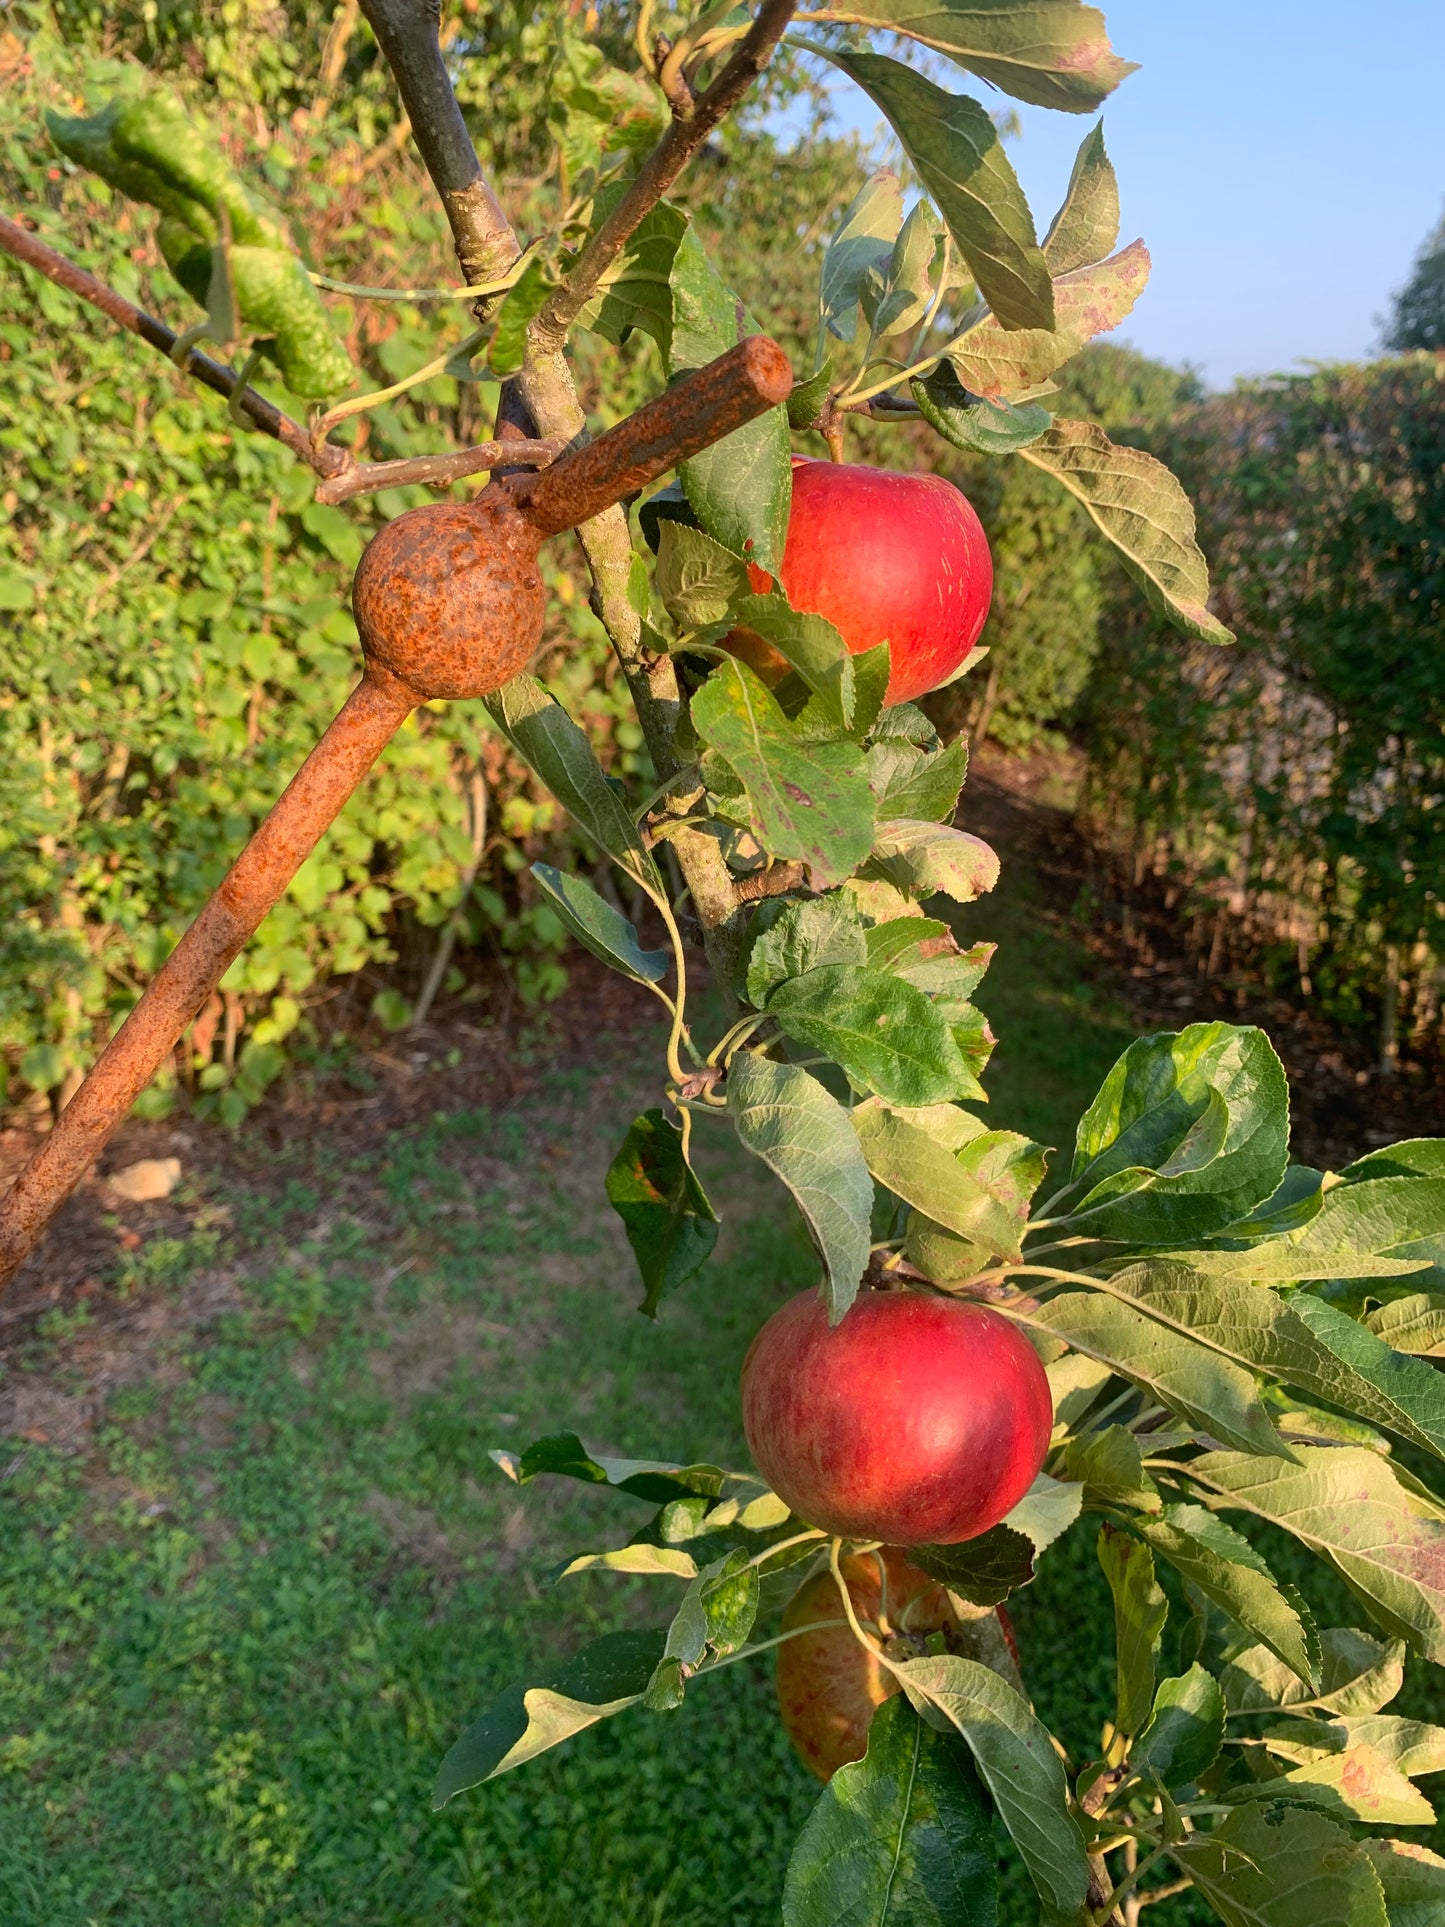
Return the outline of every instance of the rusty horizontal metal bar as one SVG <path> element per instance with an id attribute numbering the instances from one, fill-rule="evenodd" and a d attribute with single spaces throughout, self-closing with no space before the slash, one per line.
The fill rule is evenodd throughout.
<path id="1" fill-rule="evenodd" d="M 363 679 L 98 1060 L 0 1206 L 0 1290 L 10 1281 L 49 1223 L 408 714 L 424 699 L 488 694 L 523 666 L 541 639 L 544 609 L 537 555 L 541 540 L 595 516 L 787 397 L 793 383 L 789 362 L 777 344 L 756 336 L 685 378 L 596 441 L 574 449 L 543 472 L 498 477 L 471 503 L 426 505 L 388 523 L 365 551 L 352 593 L 367 660 Z M 161 326 L 134 309 L 146 339 Z"/>

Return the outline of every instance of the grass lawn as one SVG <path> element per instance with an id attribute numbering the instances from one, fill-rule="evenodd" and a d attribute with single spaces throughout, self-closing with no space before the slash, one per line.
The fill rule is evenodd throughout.
<path id="1" fill-rule="evenodd" d="M 614 1623 L 666 1619 L 671 1585 L 581 1577 L 546 1591 L 542 1577 L 564 1551 L 619 1543 L 646 1513 L 638 1502 L 558 1481 L 516 1491 L 488 1464 L 486 1449 L 573 1427 L 597 1450 L 743 1463 L 734 1387 L 742 1352 L 768 1310 L 815 1275 L 806 1241 L 782 1195 L 721 1131 L 701 1160 L 726 1221 L 716 1263 L 654 1326 L 637 1315 L 630 1257 L 600 1190 L 623 1105 L 651 1101 L 644 1059 L 661 1038 L 640 1030 L 600 1043 L 596 1064 L 543 1071 L 526 1105 L 440 1114 L 364 1148 L 310 1131 L 276 1152 L 264 1186 L 212 1171 L 190 1244 L 152 1244 L 134 1259 L 130 1326 L 53 1317 L 8 1369 L 98 1408 L 78 1453 L 17 1439 L 0 1457 L 0 1919 L 9 1927 L 252 1927 L 335 1922 L 340 1927 L 691 1927 L 695 1923 L 773 1923 L 789 1845 L 817 1792 L 776 1727 L 766 1664 L 741 1665 L 696 1686 L 677 1714 L 631 1713 L 433 1816 L 427 1794 L 440 1755 L 492 1693 Z M 1128 1033 L 1077 947 L 1028 923 L 1027 878 L 968 925 L 1004 941 L 983 1000 L 1003 1040 L 991 1084 L 997 1118 L 1060 1145 Z M 1027 1676 L 1042 1715 L 1083 1755 L 1111 1704 L 1112 1630 L 1087 1528 L 1057 1548 L 1015 1608 Z M 1011 1874 L 1006 1921 L 1024 1927 L 1036 1910 Z M 1202 1919 L 1188 1902 L 1160 1906 L 1150 1927 Z"/>

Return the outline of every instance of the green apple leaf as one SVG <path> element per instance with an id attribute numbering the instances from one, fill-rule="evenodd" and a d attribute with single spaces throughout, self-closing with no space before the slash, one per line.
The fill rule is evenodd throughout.
<path id="1" fill-rule="evenodd" d="M 1357 1745 L 1366 1745 L 1409 1778 L 1445 1771 L 1445 1728 L 1389 1714 L 1373 1713 L 1327 1721 L 1297 1717 L 1278 1727 L 1266 1729 L 1262 1736 L 1269 1751 L 1303 1765 L 1328 1753 L 1343 1753 Z"/>
<path id="2" fill-rule="evenodd" d="M 718 1235 L 718 1218 L 684 1155 L 681 1131 L 656 1108 L 636 1117 L 606 1175 L 607 1198 L 622 1220 L 647 1293 L 640 1309 L 649 1317 L 655 1317 L 660 1299 L 692 1278 L 710 1257 Z"/>
<path id="3" fill-rule="evenodd" d="M 1085 1488 L 1080 1483 L 1057 1479 L 1040 1472 L 1024 1496 L 1002 1522 L 1031 1541 L 1036 1553 L 1044 1551 L 1068 1530 L 1081 1514 Z"/>
<path id="4" fill-rule="evenodd" d="M 540 683 L 523 673 L 483 700 L 498 729 L 583 831 L 630 876 L 654 894 L 660 894 L 664 887 L 650 855 L 644 847 L 624 801 L 606 778 L 583 731 Z"/>
<path id="5" fill-rule="evenodd" d="M 1288 1091 L 1284 1069 L 1263 1031 L 1214 1022 L 1138 1039 L 1122 1054 L 1079 1124 L 1066 1221 L 1095 1237 L 1157 1243 L 1179 1242 L 1220 1229 L 1274 1191 L 1287 1165 Z"/>
<path id="6" fill-rule="evenodd" d="M 771 856 L 808 862 L 815 884 L 823 889 L 844 881 L 867 854 L 873 839 L 873 808 L 860 751 L 850 743 L 807 743 L 799 739 L 770 691 L 751 670 L 733 659 L 716 670 L 692 699 L 691 717 L 699 736 L 725 759 L 746 789 L 753 836 Z"/>
<path id="7" fill-rule="evenodd" d="M 923 918 L 918 926 L 930 935 L 920 937 L 920 942 L 930 944 L 927 952 L 919 949 L 916 954 L 899 953 L 889 965 L 895 972 L 936 998 L 947 999 L 950 1010 L 967 1003 L 984 977 L 996 951 L 996 945 L 984 942 L 961 951 L 945 927 L 946 940 L 942 943 L 929 942 L 935 920 Z M 874 961 L 873 946 L 870 941 L 870 962 Z M 870 932 L 871 940 L 878 932 Z"/>
<path id="8" fill-rule="evenodd" d="M 456 1794 L 518 1766 L 594 1724 L 640 1702 L 663 1651 L 665 1635 L 659 1630 L 613 1632 L 595 1640 L 537 1687 L 510 1687 L 456 1742 L 441 1763 L 433 1794 L 434 1809 L 444 1807 Z"/>
<path id="9" fill-rule="evenodd" d="M 920 200 L 908 214 L 887 263 L 868 269 L 860 290 L 860 301 L 875 341 L 916 328 L 931 307 L 934 291 L 930 278 L 940 226 L 928 202 Z"/>
<path id="10" fill-rule="evenodd" d="M 820 1796 L 796 1843 L 786 1876 L 782 1907 L 783 1927 L 993 1927 L 996 1909 L 991 1807 L 966 1748 L 954 1735 L 933 1730 L 900 1695 L 881 1704 L 870 1723 L 866 1756 L 839 1769 Z"/>
<path id="11" fill-rule="evenodd" d="M 870 177 L 848 208 L 824 255 L 820 277 L 819 312 L 828 330 L 839 339 L 849 343 L 855 338 L 858 308 L 864 281 L 870 270 L 886 270 L 904 219 L 901 180 L 891 168 L 880 168 Z"/>
<path id="12" fill-rule="evenodd" d="M 786 405 L 789 427 L 801 432 L 812 427 L 822 412 L 833 377 L 833 362 L 830 356 L 817 371 L 805 381 L 797 383 L 788 398 Z"/>
<path id="13" fill-rule="evenodd" d="M 528 262 L 521 275 L 504 296 L 499 307 L 486 359 L 488 374 L 501 380 L 518 372 L 525 360 L 528 326 L 546 302 L 553 289 L 542 262 L 535 258 Z"/>
<path id="14" fill-rule="evenodd" d="M 927 1106 L 963 1095 L 970 1081 L 947 1023 L 922 991 L 896 976 L 851 964 L 826 964 L 780 982 L 770 994 L 767 1009 L 789 1037 L 837 1061 L 857 1087 L 876 1093 L 888 1101 L 909 1106 Z"/>
<path id="15" fill-rule="evenodd" d="M 1445 1354 L 1445 1293 L 1413 1293 L 1391 1300 L 1371 1311 L 1363 1321 L 1364 1325 L 1394 1351 L 1418 1357 L 1439 1357 Z"/>
<path id="16" fill-rule="evenodd" d="M 681 1547 L 656 1545 L 641 1542 L 600 1553 L 579 1555 L 563 1563 L 549 1578 L 548 1584 L 587 1571 L 607 1571 L 636 1576 L 664 1576 L 689 1580 L 696 1577 L 698 1569 L 693 1554 Z"/>
<path id="17" fill-rule="evenodd" d="M 673 298 L 670 283 L 679 249 L 690 224 L 686 213 L 662 201 L 639 223 L 605 277 L 604 284 L 578 315 L 579 324 L 615 344 L 622 344 L 634 329 L 652 336 L 668 357 L 672 342 Z M 599 228 L 623 196 L 623 182 L 606 186 L 594 199 L 592 230 Z M 514 366 L 520 367 L 525 345 L 524 333 L 515 330 Z M 496 369 L 496 341 L 489 360 Z M 523 330 L 530 315 L 521 316 Z"/>
<path id="18" fill-rule="evenodd" d="M 1434 1809 L 1408 1778 L 1367 1744 L 1359 1743 L 1340 1753 L 1331 1753 L 1248 1787 L 1245 1797 L 1257 1800 L 1292 1799 L 1318 1808 L 1345 1822 L 1360 1822 L 1375 1826 L 1431 1826 L 1436 1819 Z"/>
<path id="19" fill-rule="evenodd" d="M 1168 1616 L 1168 1602 L 1157 1582 L 1151 1550 L 1128 1533 L 1104 1523 L 1096 1543 L 1099 1562 L 1109 1583 L 1114 1605 L 1117 1683 L 1115 1724 L 1123 1734 L 1134 1735 L 1148 1722 L 1154 1698 L 1160 1644 Z"/>
<path id="20" fill-rule="evenodd" d="M 1229 1452 L 1210 1452 L 1180 1468 L 1222 1507 L 1246 1510 L 1279 1525 L 1326 1559 L 1387 1633 L 1404 1638 L 1425 1657 L 1445 1664 L 1445 1519 L 1399 1480 L 1389 1461 L 1363 1448 L 1297 1447 L 1298 1464 Z"/>
<path id="21" fill-rule="evenodd" d="M 1148 1723 L 1130 1753 L 1130 1765 L 1172 1790 L 1198 1781 L 1219 1756 L 1224 1737 L 1226 1708 L 1218 1683 L 1204 1668 L 1196 1663 L 1183 1675 L 1160 1682 Z"/>
<path id="22" fill-rule="evenodd" d="M 871 97 L 891 124 L 983 296 L 1004 327 L 1052 329 L 1055 319 L 1052 280 L 1037 241 L 1027 202 L 992 118 L 975 99 L 951 95 L 920 73 L 888 57 L 849 48 L 802 43 L 840 69 Z"/>
<path id="23" fill-rule="evenodd" d="M 1171 1846 L 1171 1853 L 1227 1927 L 1390 1927 L 1379 1879 L 1368 1856 L 1344 1829 L 1322 1814 L 1293 1804 L 1251 1802 L 1234 1810 L 1210 1832 L 1198 1832 Z"/>
<path id="24" fill-rule="evenodd" d="M 1264 1232 L 1264 1241 L 1237 1248 L 1211 1250 L 1190 1258 L 1202 1271 L 1272 1284 L 1311 1280 L 1420 1274 L 1431 1265 L 1430 1241 L 1445 1236 L 1445 1176 L 1363 1176 L 1355 1181 L 1343 1174 L 1328 1190 L 1316 1187 L 1304 1198 L 1280 1212 L 1225 1228 L 1218 1239 L 1221 1245 Z M 1432 1282 L 1420 1276 L 1419 1287 Z"/>
<path id="25" fill-rule="evenodd" d="M 1035 105 L 1079 113 L 1093 112 L 1136 66 L 1117 57 L 1110 46 L 1103 12 L 1074 0 L 983 0 L 857 0 L 857 4 L 846 4 L 810 10 L 809 20 L 846 22 L 907 36 L 943 53 L 968 70 L 1013 97 Z"/>
<path id="26" fill-rule="evenodd" d="M 538 862 L 530 871 L 562 923 L 584 948 L 636 982 L 659 983 L 666 974 L 671 962 L 670 952 L 644 950 L 630 921 L 581 878 Z"/>
<path id="27" fill-rule="evenodd" d="M 972 1539 L 958 1544 L 917 1546 L 909 1551 L 910 1562 L 978 1607 L 995 1607 L 1016 1590 L 1033 1579 L 1036 1547 L 1025 1533 L 1003 1523 Z"/>
<path id="28" fill-rule="evenodd" d="M 1103 260 L 1116 245 L 1121 221 L 1117 180 L 1105 147 L 1102 123 L 1096 124 L 1086 135 L 1078 151 L 1064 199 L 1041 246 L 1052 275 L 1056 277 Z"/>
<path id="29" fill-rule="evenodd" d="M 752 923 L 746 985 L 748 999 L 755 1007 L 764 1008 L 771 993 L 786 980 L 825 965 L 861 965 L 869 959 L 864 927 L 849 896 L 836 892 L 813 899 L 793 903 L 775 899 L 760 905 Z"/>
<path id="30" fill-rule="evenodd" d="M 748 1547 L 739 1545 L 706 1565 L 691 1582 L 667 1633 L 659 1669 L 676 1665 L 684 1678 L 697 1670 L 709 1653 L 725 1658 L 745 1643 L 756 1616 L 759 1600 L 759 1573 Z"/>
<path id="31" fill-rule="evenodd" d="M 856 1107 L 852 1121 L 870 1170 L 880 1183 L 936 1223 L 997 1256 L 1017 1259 L 1022 1228 L 1017 1210 L 982 1179 L 964 1168 L 957 1156 L 928 1132 L 886 1108 L 871 1102 Z"/>
<path id="32" fill-rule="evenodd" d="M 679 473 L 686 495 L 704 531 L 725 548 L 775 572 L 780 567 L 787 534 L 791 497 L 791 448 L 786 407 L 778 405 L 681 465 Z M 670 272 L 672 303 L 671 338 L 667 356 L 670 375 L 703 366 L 760 329 L 712 266 L 694 230 L 689 226 L 681 237 Z"/>
<path id="33" fill-rule="evenodd" d="M 958 384 L 972 396 L 1029 406 L 1050 383 L 1050 378 L 1092 339 L 1117 327 L 1131 312 L 1148 281 L 1152 262 L 1143 241 L 1137 240 L 1109 258 L 1060 276 L 1052 282 L 1056 318 L 1051 326 L 1010 329 L 988 312 L 968 320 L 961 333 L 946 344 L 940 354 Z M 1040 442 L 1040 437 L 1016 441 L 1014 452 Z M 1067 422 L 1059 425 L 1066 430 L 1078 425 Z"/>
<path id="34" fill-rule="evenodd" d="M 818 698 L 830 735 L 852 728 L 856 701 L 854 664 L 836 627 L 823 616 L 793 610 L 783 594 L 748 594 L 733 607 L 733 621 L 774 648 Z"/>
<path id="35" fill-rule="evenodd" d="M 1159 615 L 1196 640 L 1219 644 L 1233 642 L 1233 634 L 1208 610 L 1208 567 L 1196 539 L 1194 509 L 1182 487 L 1165 465 L 1143 451 L 1115 445 L 1098 425 L 1057 419 L 1043 439 L 1020 451 L 1019 458 L 1052 475 L 1080 502 Z"/>
<path id="36" fill-rule="evenodd" d="M 668 518 L 659 524 L 655 579 L 658 593 L 669 615 L 682 632 L 721 622 L 735 604 L 754 594 L 746 562 L 717 543 L 703 531 Z"/>
<path id="37" fill-rule="evenodd" d="M 1391 1927 L 1438 1927 L 1445 1914 L 1445 1859 L 1418 1843 L 1365 1837 L 1356 1843 L 1380 1881 Z"/>
<path id="38" fill-rule="evenodd" d="M 1088 1432 L 1071 1440 L 1066 1448 L 1065 1466 L 1070 1478 L 1081 1482 L 1085 1499 L 1090 1506 L 1109 1506 L 1130 1511 L 1160 1513 L 1164 1507 L 1156 1483 L 1144 1467 L 1138 1439 L 1124 1427 L 1114 1423 L 1101 1430 Z M 1097 1389 L 1100 1379 L 1090 1381 Z M 1072 1359 L 1083 1355 L 1069 1354 Z M 1105 1379 L 1110 1375 L 1104 1367 Z"/>
<path id="39" fill-rule="evenodd" d="M 507 1477 L 520 1486 L 539 1476 L 565 1476 L 587 1483 L 605 1484 L 661 1505 L 695 1495 L 716 1498 L 731 1481 L 751 1488 L 761 1483 L 706 1464 L 683 1465 L 647 1460 L 622 1459 L 591 1454 L 574 1433 L 560 1433 L 535 1441 L 520 1454 L 496 1448 L 487 1454 Z"/>
<path id="40" fill-rule="evenodd" d="M 1083 1904 L 1088 1880 L 1088 1865 L 1082 1835 L 1068 1808 L 1065 1772 L 1047 1731 L 1022 1696 L 987 1666 L 951 1654 L 902 1662 L 897 1669 L 911 1703 L 936 1727 L 945 1723 L 962 1735 L 1002 1820 L 1020 1854 L 1047 1911 L 1071 1918 Z"/>
<path id="41" fill-rule="evenodd" d="M 866 754 L 865 763 L 880 822 L 902 818 L 918 821 L 949 822 L 954 814 L 968 768 L 968 745 L 961 735 L 945 749 L 932 753 L 894 738 L 874 744 Z"/>
<path id="42" fill-rule="evenodd" d="M 1299 1595 L 1280 1586 L 1249 1541 L 1205 1508 L 1191 1503 L 1165 1507 L 1161 1516 L 1131 1522 L 1134 1530 L 1204 1596 L 1259 1640 L 1307 1694 L 1320 1682 L 1323 1660 L 1313 1620 Z"/>
<path id="43" fill-rule="evenodd" d="M 867 927 L 865 932 L 866 950 L 865 960 L 872 969 L 896 969 L 900 975 L 909 963 L 918 964 L 924 961 L 920 945 L 951 937 L 949 926 L 941 921 L 920 915 L 901 917 Z"/>
<path id="44" fill-rule="evenodd" d="M 1108 1367 L 1080 1353 L 1066 1352 L 1046 1366 L 1053 1401 L 1055 1425 L 1070 1430 L 1080 1425 L 1097 1402 L 1100 1394 L 1113 1376 Z M 1070 1471 L 1070 1479 L 1078 1476 Z M 1134 1454 L 1138 1456 L 1137 1441 Z"/>
<path id="45" fill-rule="evenodd" d="M 1445 1458 L 1445 1383 L 1430 1365 L 1393 1351 L 1384 1341 L 1332 1305 L 1298 1292 L 1287 1301 L 1270 1290 L 1228 1279 L 1202 1277 L 1181 1263 L 1149 1259 L 1112 1276 L 1105 1289 L 1125 1296 L 1180 1335 L 1186 1335 L 1251 1370 L 1267 1372 Z"/>
<path id="46" fill-rule="evenodd" d="M 879 823 L 872 844 L 874 863 L 883 876 L 906 895 L 923 898 L 942 893 L 962 905 L 993 889 L 999 877 L 999 859 L 989 845 L 973 835 L 941 823 L 908 819 L 894 819 Z"/>
<path id="47" fill-rule="evenodd" d="M 832 1322 L 836 1324 L 853 1301 L 869 1259 L 873 1185 L 848 1114 L 816 1079 L 803 1069 L 744 1052 L 733 1058 L 727 1080 L 728 1105 L 741 1143 L 770 1167 L 794 1196 L 825 1267 L 824 1286 Z"/>
<path id="48" fill-rule="evenodd" d="M 1397 1696 L 1403 1686 L 1406 1645 L 1400 1640 L 1381 1642 L 1353 1628 L 1327 1628 L 1318 1636 L 1319 1654 L 1315 1684 L 1264 1644 L 1235 1652 L 1219 1671 L 1227 1705 L 1232 1711 L 1251 1712 L 1286 1709 L 1303 1701 L 1342 1718 L 1371 1717 Z"/>
<path id="49" fill-rule="evenodd" d="M 952 364 L 944 360 L 925 377 L 910 382 L 912 396 L 925 420 L 952 445 L 967 452 L 995 456 L 1014 453 L 1040 438 L 1050 428 L 1053 418 L 1049 411 L 1036 403 L 1017 404 L 1000 396 L 978 396 L 964 386 Z"/>
<path id="50" fill-rule="evenodd" d="M 1091 1291 L 1067 1292 L 1020 1319 L 1034 1329 L 1051 1333 L 1146 1390 L 1194 1429 L 1246 1451 L 1289 1458 L 1290 1454 L 1260 1402 L 1252 1374 L 1183 1333 L 1156 1322 L 1130 1305 Z"/>

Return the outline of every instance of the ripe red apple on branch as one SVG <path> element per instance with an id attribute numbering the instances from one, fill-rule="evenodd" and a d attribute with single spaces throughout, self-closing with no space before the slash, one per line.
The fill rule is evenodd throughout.
<path id="1" fill-rule="evenodd" d="M 790 1299 L 757 1333 L 743 1365 L 742 1417 L 750 1449 L 764 1478 L 804 1521 L 841 1536 L 903 1546 L 968 1541 L 1000 1522 L 1024 1496 L 1043 1465 L 1052 1432 L 1052 1405 L 1047 1376 L 1027 1339 L 1001 1315 L 977 1304 L 911 1292 L 864 1290 L 838 1326 L 830 1328 L 823 1300 L 812 1290 Z"/>
<path id="2" fill-rule="evenodd" d="M 989 611 L 993 576 L 988 543 L 975 509 L 958 489 L 935 473 L 910 474 L 794 456 L 791 512 L 780 576 L 793 608 L 826 617 L 838 629 L 850 654 L 861 654 L 888 640 L 891 663 L 888 704 L 911 701 L 949 680 L 975 645 Z M 737 628 L 728 639 L 730 648 L 772 682 L 787 670 L 781 658 L 759 635 Z M 766 572 L 750 564 L 753 586 L 762 594 L 774 585 Z"/>

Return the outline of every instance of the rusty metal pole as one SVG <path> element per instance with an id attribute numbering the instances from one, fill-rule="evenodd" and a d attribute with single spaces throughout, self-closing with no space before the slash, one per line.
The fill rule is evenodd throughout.
<path id="1" fill-rule="evenodd" d="M 785 353 L 766 337 L 754 337 L 684 379 L 615 428 L 539 473 L 497 479 L 470 504 L 435 504 L 411 511 L 382 529 L 362 557 L 353 593 L 366 662 L 360 683 L 98 1060 L 0 1206 L 0 1291 L 9 1283 L 53 1217 L 406 717 L 424 700 L 487 695 L 520 670 L 540 642 L 544 609 L 537 555 L 541 541 L 591 518 L 788 397 L 793 378 Z"/>

